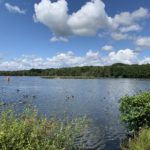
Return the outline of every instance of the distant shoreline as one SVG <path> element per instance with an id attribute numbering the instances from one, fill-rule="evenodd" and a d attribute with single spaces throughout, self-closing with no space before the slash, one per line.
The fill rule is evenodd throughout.
<path id="1" fill-rule="evenodd" d="M 118 77 L 101 77 L 87 76 L 41 76 L 42 79 L 145 79 L 150 80 L 150 78 L 132 78 Z"/>
<path id="2" fill-rule="evenodd" d="M 136 64 L 132 65 L 118 63 L 110 66 L 87 66 L 77 67 L 59 68 L 40 69 L 21 70 L 11 71 L 0 71 L 0 75 L 3 76 L 39 76 L 43 78 L 56 79 L 54 78 L 69 79 L 88 79 L 107 78 L 133 78 L 146 79 L 150 79 L 150 64 L 140 65 Z"/>
<path id="3" fill-rule="evenodd" d="M 142 81 L 142 79 L 146 80 L 150 80 L 150 78 L 144 78 L 130 77 L 101 77 L 87 76 L 34 76 L 30 75 L 32 76 L 26 75 L 28 76 L 18 75 L 9 75 L 9 77 L 10 77 L 14 78 L 12 77 L 38 77 L 44 79 L 55 79 L 53 80 L 58 79 L 135 79 L 136 80 L 141 79 Z M 0 75 L 0 77 L 4 77 L 4 78 L 8 77 L 7 75 Z"/>
<path id="4" fill-rule="evenodd" d="M 40 78 L 47 79 L 99 79 L 97 77 L 91 76 L 43 76 Z"/>
<path id="5" fill-rule="evenodd" d="M 10 76 L 8 77 L 13 77 L 11 78 L 16 77 L 38 77 L 44 79 L 145 79 L 150 80 L 150 78 L 146 78 L 140 77 L 142 78 L 138 77 L 101 77 L 87 76 L 47 76 L 33 75 L 24 75 L 26 76 L 22 75 L 0 75 L 0 77 L 5 77 L 3 78 Z"/>

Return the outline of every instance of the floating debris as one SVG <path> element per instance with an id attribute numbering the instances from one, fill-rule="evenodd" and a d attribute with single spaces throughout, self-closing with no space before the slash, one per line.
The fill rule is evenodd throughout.
<path id="1" fill-rule="evenodd" d="M 34 99 L 37 97 L 35 95 L 31 97 Z"/>
<path id="2" fill-rule="evenodd" d="M 26 95 L 23 95 L 23 98 L 28 98 L 30 96 Z"/>
<path id="3" fill-rule="evenodd" d="M 20 89 L 15 90 L 18 92 L 20 92 Z"/>
<path id="4" fill-rule="evenodd" d="M 73 100 L 74 98 L 73 94 L 72 96 L 66 96 L 66 100 Z"/>

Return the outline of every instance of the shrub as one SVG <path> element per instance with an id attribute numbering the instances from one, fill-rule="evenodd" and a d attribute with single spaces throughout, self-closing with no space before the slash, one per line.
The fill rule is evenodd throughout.
<path id="1" fill-rule="evenodd" d="M 0 115 L 0 149 L 3 150 L 64 150 L 69 149 L 67 150 L 74 148 L 78 146 L 78 147 L 81 145 L 75 145 L 75 140 L 84 130 L 86 126 L 86 119 L 84 118 L 75 119 L 71 121 L 58 121 L 54 119 L 41 118 L 37 116 L 37 111 L 32 111 L 31 109 L 27 109 L 22 113 L 18 115 L 14 110 L 10 109 L 8 110 L 2 111 Z"/>
<path id="2" fill-rule="evenodd" d="M 141 127 L 150 126 L 150 92 L 143 92 L 145 93 L 141 93 L 134 96 L 126 96 L 122 98 L 121 97 L 120 106 L 121 116 L 121 120 L 126 123 L 131 134 L 134 133 L 140 129 Z"/>

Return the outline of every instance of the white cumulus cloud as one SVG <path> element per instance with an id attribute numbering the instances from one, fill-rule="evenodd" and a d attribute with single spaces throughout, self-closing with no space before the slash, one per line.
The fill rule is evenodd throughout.
<path id="1" fill-rule="evenodd" d="M 136 24 L 129 26 L 125 27 L 121 27 L 120 29 L 121 30 L 119 31 L 124 33 L 125 32 L 138 31 L 142 30 L 142 27 L 137 24 Z"/>
<path id="2" fill-rule="evenodd" d="M 138 46 L 145 47 L 146 47 L 150 48 L 150 37 L 141 37 L 137 38 L 135 42 Z"/>
<path id="3" fill-rule="evenodd" d="M 68 17 L 68 5 L 66 1 L 64 0 L 60 0 L 56 2 L 52 2 L 49 0 L 40 0 L 42 1 L 38 4 L 35 4 L 34 7 L 35 10 L 34 19 L 37 22 L 39 22 L 45 25 L 50 29 L 53 31 L 54 36 L 63 38 L 64 37 L 68 36 L 70 33 L 71 32 L 69 26 L 67 25 Z M 58 39 L 57 37 L 56 39 Z"/>
<path id="4" fill-rule="evenodd" d="M 8 11 L 12 13 L 14 13 L 25 14 L 26 13 L 25 10 L 22 9 L 17 6 L 9 4 L 10 3 L 5 3 L 5 6 Z"/>
<path id="5" fill-rule="evenodd" d="M 46 58 L 38 57 L 37 57 L 33 55 L 24 55 L 18 58 L 8 61 L 4 60 L 4 57 L 0 62 L 0 70 L 19 70 L 35 68 L 43 69 L 48 68 L 58 68 L 65 67 L 84 66 L 99 66 L 110 65 L 116 63 L 122 63 L 131 64 L 135 63 L 140 64 L 145 64 L 150 63 L 150 57 L 147 57 L 143 59 L 139 59 L 138 57 L 138 53 L 135 53 L 134 50 L 128 49 L 121 49 L 123 50 L 113 51 L 112 51 L 105 56 L 102 56 L 99 51 L 94 51 L 90 50 L 86 52 L 84 56 L 77 55 L 71 51 L 70 51 L 63 53 L 59 53 L 54 56 Z"/>
<path id="6" fill-rule="evenodd" d="M 100 30 L 106 30 L 109 32 L 113 39 L 117 40 L 132 39 L 127 37 L 130 36 L 126 33 L 132 32 L 136 32 L 142 30 L 141 20 L 143 20 L 150 16 L 149 11 L 148 9 L 142 7 L 132 12 L 122 12 L 119 14 L 117 14 L 113 17 L 108 16 L 108 15 L 105 9 L 105 5 L 103 1 L 101 0 L 92 0 L 83 5 L 80 9 L 75 12 L 71 14 L 68 13 L 69 7 L 68 9 L 68 4 L 66 0 L 59 0 L 55 2 L 53 2 L 50 0 L 40 0 L 42 1 L 34 5 L 34 11 L 35 9 L 34 18 L 35 22 L 39 22 L 47 26 L 52 32 L 54 37 L 53 36 L 51 40 L 52 42 L 61 40 L 62 41 L 66 41 L 66 39 L 70 36 L 74 35 L 83 36 L 91 36 L 96 35 Z"/>
<path id="7" fill-rule="evenodd" d="M 109 22 L 111 26 L 112 24 L 112 27 L 117 28 L 121 26 L 125 26 L 127 27 L 133 25 L 134 25 L 139 21 L 148 17 L 149 17 L 149 10 L 145 8 L 142 7 L 138 9 L 130 13 L 131 12 L 121 12 L 120 14 L 116 14 L 114 17 L 109 17 Z"/>
<path id="8" fill-rule="evenodd" d="M 107 51 L 112 51 L 113 50 L 113 46 L 109 45 L 104 45 L 102 48 L 102 50 Z"/>
<path id="9" fill-rule="evenodd" d="M 132 40 L 133 39 L 131 35 L 131 33 L 130 34 L 130 35 L 127 33 L 131 32 L 134 32 L 141 31 L 143 28 L 141 24 L 141 21 L 149 17 L 150 15 L 149 10 L 145 8 L 142 7 L 132 12 L 122 12 L 119 14 L 117 14 L 113 17 L 108 17 L 108 23 L 109 21 L 108 25 L 111 33 L 111 37 L 115 40 L 123 40 L 128 39 Z"/>
<path id="10" fill-rule="evenodd" d="M 120 62 L 121 63 L 129 64 L 136 63 L 137 63 L 137 56 L 136 52 L 135 54 L 133 50 L 129 49 L 123 49 L 125 50 L 120 50 L 116 52 L 110 52 L 107 59 L 108 59 L 111 64 Z"/>
<path id="11" fill-rule="evenodd" d="M 59 0 L 56 2 L 52 2 L 49 0 L 41 0 L 41 2 L 37 4 L 34 5 L 35 13 L 33 19 L 34 17 L 35 22 L 39 22 L 47 26 L 53 32 L 54 38 L 51 39 L 52 42 L 64 39 L 69 36 L 72 35 L 78 35 L 82 36 L 91 35 L 95 35 L 98 30 L 98 29 L 103 28 L 106 26 L 107 22 L 107 15 L 105 11 L 105 7 L 104 3 L 100 0 L 93 0 L 89 2 L 88 2 L 83 6 L 78 11 L 71 14 L 68 14 L 68 5 L 66 0 Z"/>
<path id="12" fill-rule="evenodd" d="M 107 25 L 107 15 L 105 11 L 105 4 L 100 0 L 93 0 L 89 2 L 87 2 L 83 7 L 82 5 L 81 9 L 76 12 L 75 12 L 69 16 L 68 23 L 69 27 L 70 27 L 73 33 L 73 34 L 78 35 L 84 36 L 87 35 L 95 35 L 98 30 L 98 29 L 103 28 Z"/>
<path id="13" fill-rule="evenodd" d="M 51 42 L 55 42 L 59 41 L 68 42 L 68 39 L 64 37 L 57 37 L 55 36 L 50 39 Z"/>
<path id="14" fill-rule="evenodd" d="M 150 64 L 150 57 L 147 57 L 142 60 L 140 60 L 139 64 Z"/>
<path id="15" fill-rule="evenodd" d="M 113 32 L 110 34 L 113 39 L 118 41 L 121 40 L 130 39 L 130 36 L 128 34 L 124 34 L 120 32 Z"/>
<path id="16" fill-rule="evenodd" d="M 83 56 L 82 57 L 80 56 L 75 55 L 72 51 L 69 51 L 65 53 L 60 53 L 52 57 L 47 57 L 49 58 L 44 59 L 40 57 L 37 57 L 33 55 L 29 56 L 28 55 L 24 55 L 19 58 L 14 59 L 10 61 L 4 61 L 4 60 L 0 62 L 0 70 L 19 70 L 35 68 L 43 68 L 41 69 L 48 68 L 57 68 L 64 67 L 81 66 L 95 65 L 94 66 L 102 65 L 99 52 L 89 51 Z"/>

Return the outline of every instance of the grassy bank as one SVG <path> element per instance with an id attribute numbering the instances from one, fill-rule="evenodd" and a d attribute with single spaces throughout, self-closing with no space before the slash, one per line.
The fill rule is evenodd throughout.
<path id="1" fill-rule="evenodd" d="M 33 111 L 30 109 L 25 109 L 22 114 L 17 114 L 14 110 L 10 109 L 8 110 L 2 111 L 0 115 L 0 149 L 3 150 L 63 150 L 82 147 L 83 145 L 78 144 L 74 144 L 77 137 L 80 136 L 85 129 L 86 127 L 86 120 L 85 118 L 81 118 L 69 121 L 66 120 L 62 121 L 58 121 L 54 119 L 48 119 L 44 117 L 40 118 L 37 115 L 37 111 Z"/>
<path id="2" fill-rule="evenodd" d="M 150 92 L 143 92 L 145 93 L 141 93 L 134 96 L 126 96 L 122 98 L 120 104 L 121 118 L 123 122 L 127 125 L 129 135 L 130 135 L 127 143 L 125 144 L 123 144 L 122 149 L 125 150 L 150 150 Z"/>
<path id="3" fill-rule="evenodd" d="M 150 150 L 150 128 L 148 129 L 144 129 L 144 128 L 140 130 L 139 133 L 135 136 L 134 137 L 134 138 L 129 140 L 128 144 L 122 147 L 124 148 L 121 149 L 126 150 Z"/>
<path id="4" fill-rule="evenodd" d="M 47 79 L 96 79 L 96 77 L 92 76 L 43 76 L 40 78 Z"/>

